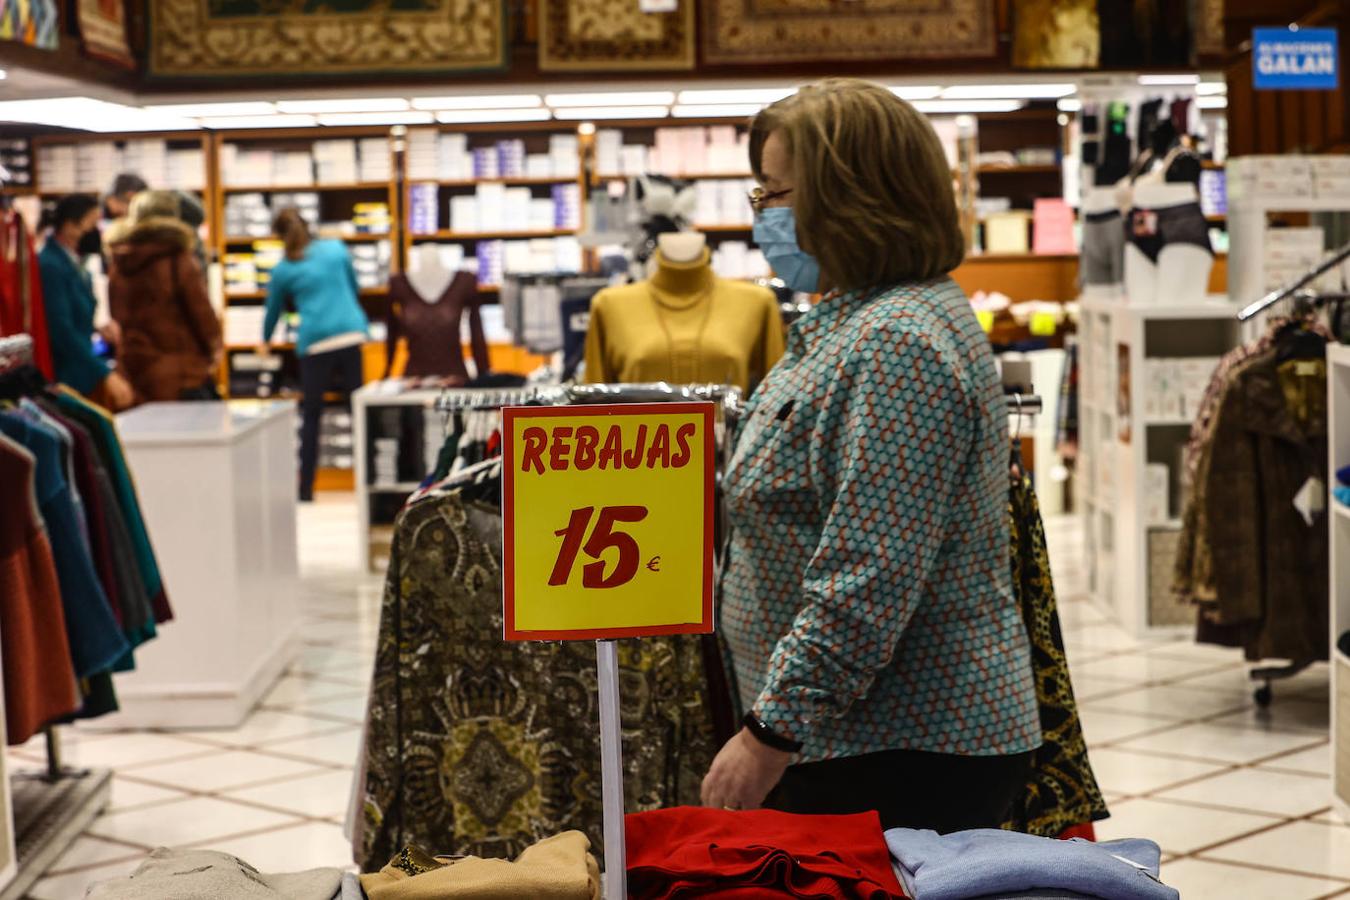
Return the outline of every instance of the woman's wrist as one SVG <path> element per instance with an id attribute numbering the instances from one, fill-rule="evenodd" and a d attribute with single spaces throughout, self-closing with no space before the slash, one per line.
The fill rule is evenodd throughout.
<path id="1" fill-rule="evenodd" d="M 794 740 L 776 732 L 753 711 L 746 714 L 742 721 L 743 725 L 758 742 L 773 749 L 788 753 L 797 753 L 803 748 L 802 742 Z"/>

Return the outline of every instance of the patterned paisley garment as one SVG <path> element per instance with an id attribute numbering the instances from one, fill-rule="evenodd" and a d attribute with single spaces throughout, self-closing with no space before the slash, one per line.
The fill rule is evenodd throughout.
<path id="1" fill-rule="evenodd" d="M 501 511 L 486 505 L 466 504 L 457 493 L 430 496 L 405 509 L 398 518 L 384 594 L 365 749 L 364 818 L 360 859 L 364 871 L 376 871 L 410 843 L 438 853 L 511 858 L 544 837 L 572 829 L 583 831 L 596 849 L 603 846 L 595 647 L 590 642 L 508 643 L 502 639 Z M 698 636 L 619 641 L 620 689 L 627 809 L 637 811 L 698 802 L 700 785 L 716 750 L 707 708 L 704 664 Z"/>
<path id="2" fill-rule="evenodd" d="M 1011 560 L 1014 586 L 1030 640 L 1044 743 L 1034 753 L 1032 775 L 1024 792 L 1017 799 L 1005 828 L 1047 837 L 1058 837 L 1071 827 L 1106 818 L 1110 815 L 1093 773 L 1076 706 L 1059 620 L 1043 525 L 1034 491 L 1025 475 L 1013 477 L 1007 510 L 1012 537 Z"/>
<path id="3" fill-rule="evenodd" d="M 899 749 L 970 755 L 1018 754 L 1039 746 L 1041 733 L 1026 633 L 1010 583 L 1007 519 L 1007 412 L 992 353 L 966 296 L 952 280 L 943 278 L 924 283 L 903 284 L 866 296 L 856 293 L 829 295 L 791 327 L 786 354 L 752 397 L 725 482 L 731 538 L 723 584 L 722 626 L 729 644 L 742 701 L 777 732 L 803 742 L 802 762 Z"/>

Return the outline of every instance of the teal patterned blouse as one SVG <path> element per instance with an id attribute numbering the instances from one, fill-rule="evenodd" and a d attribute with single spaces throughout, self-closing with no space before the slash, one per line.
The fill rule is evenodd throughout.
<path id="1" fill-rule="evenodd" d="M 991 350 L 964 292 L 946 277 L 872 292 L 829 295 L 792 326 L 785 355 L 752 396 L 726 479 L 726 498 L 732 533 L 722 584 L 721 626 L 729 644 L 742 703 L 776 732 L 804 743 L 799 762 L 902 749 L 966 755 L 1016 754 L 1040 746 L 1041 734 L 1026 633 L 1011 587 L 1007 520 L 1009 448 L 1006 405 Z"/>

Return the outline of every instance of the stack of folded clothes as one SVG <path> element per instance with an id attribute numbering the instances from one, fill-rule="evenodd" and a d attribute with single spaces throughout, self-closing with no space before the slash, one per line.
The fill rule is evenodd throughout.
<path id="1" fill-rule="evenodd" d="M 1095 843 L 1079 839 L 1059 840 L 993 829 L 972 830 L 942 835 L 930 830 L 892 829 L 884 835 L 907 895 L 914 900 L 1006 900 L 1017 898 L 1098 898 L 1105 900 L 1178 900 L 1179 892 L 1159 880 L 1160 849 L 1153 841 L 1130 839 Z"/>
<path id="2" fill-rule="evenodd" d="M 203 850 L 174 850 L 161 848 L 156 850 L 130 876 L 96 883 L 86 894 L 86 900 L 215 900 L 220 897 L 235 900 L 361 900 L 361 890 L 355 876 L 336 868 L 316 869 L 298 873 L 265 874 L 234 856 L 222 852 Z"/>
<path id="3" fill-rule="evenodd" d="M 877 812 L 836 816 L 793 815 L 769 810 L 735 811 L 682 807 L 627 815 L 626 828 L 629 897 L 639 900 L 664 900 L 678 898 L 714 898 L 718 900 L 758 900 L 762 898 L 839 898 L 843 900 L 890 900 L 904 896 L 889 860 Z"/>

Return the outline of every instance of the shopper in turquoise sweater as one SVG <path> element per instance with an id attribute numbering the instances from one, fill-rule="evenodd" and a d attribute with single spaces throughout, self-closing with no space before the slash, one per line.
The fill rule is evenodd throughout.
<path id="1" fill-rule="evenodd" d="M 44 306 L 56 379 L 114 412 L 131 405 L 133 395 L 128 381 L 94 352 L 92 341 L 96 303 L 89 274 L 80 265 L 77 249 L 83 236 L 97 226 L 99 212 L 96 200 L 85 195 L 71 195 L 61 199 L 50 213 L 44 214 L 43 225 L 51 229 L 38 259 Z M 110 326 L 103 336 L 116 347 L 119 336 L 115 326 Z"/>
<path id="2" fill-rule="evenodd" d="M 299 494 L 301 501 L 311 501 L 317 460 L 319 423 L 327 390 L 342 392 L 349 404 L 350 394 L 363 384 L 361 346 L 367 338 L 369 322 L 359 302 L 354 271 L 345 244 L 336 240 L 313 240 L 305 221 L 293 207 L 280 211 L 274 222 L 274 230 L 286 247 L 285 259 L 272 270 L 266 303 L 262 351 L 264 355 L 276 325 L 288 301 L 293 304 L 300 317 L 296 346 L 302 385 L 302 416 Z"/>

